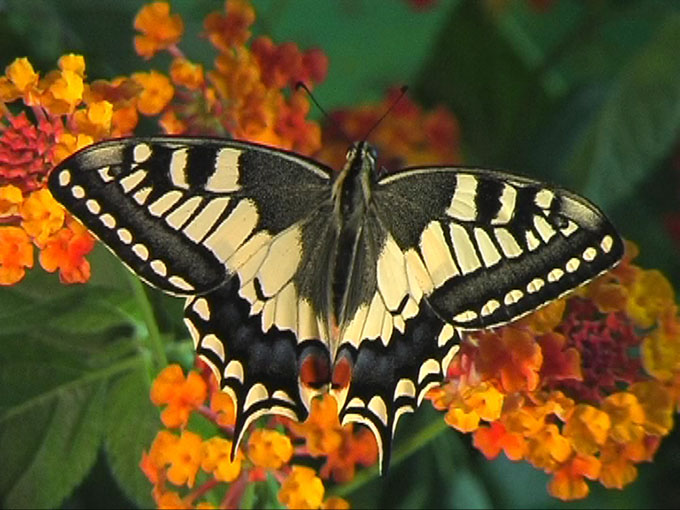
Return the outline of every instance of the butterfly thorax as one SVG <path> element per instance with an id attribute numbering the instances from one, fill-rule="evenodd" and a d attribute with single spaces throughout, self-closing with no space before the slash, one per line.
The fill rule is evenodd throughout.
<path id="1" fill-rule="evenodd" d="M 337 247 L 335 260 L 333 260 L 331 293 L 332 315 L 335 325 L 342 324 L 346 318 L 348 293 L 352 279 L 350 276 L 355 263 L 357 248 L 361 235 L 363 222 L 370 199 L 372 184 L 376 174 L 375 169 L 375 151 L 366 141 L 354 143 L 348 151 L 345 164 L 333 185 L 332 197 L 334 202 L 334 218 L 337 235 Z"/>

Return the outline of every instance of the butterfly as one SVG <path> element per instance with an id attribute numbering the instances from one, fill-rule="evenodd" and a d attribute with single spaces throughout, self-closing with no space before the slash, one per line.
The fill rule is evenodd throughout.
<path id="1" fill-rule="evenodd" d="M 48 179 L 52 194 L 143 280 L 165 292 L 185 298 L 184 319 L 198 355 L 213 371 L 222 388 L 235 402 L 234 453 L 247 426 L 264 414 L 279 414 L 302 422 L 308 415 L 313 397 L 328 392 L 337 400 L 340 422 L 366 424 L 377 439 L 380 469 L 388 467 L 392 439 L 399 417 L 416 409 L 430 388 L 442 383 L 464 332 L 500 326 L 534 311 L 613 267 L 623 256 L 623 242 L 608 219 L 586 198 L 535 180 L 492 170 L 448 166 L 411 168 L 389 173 L 377 170 L 375 150 L 365 141 L 352 144 L 340 173 L 297 153 L 234 140 L 166 136 L 109 140 L 82 149 L 57 166 Z"/>

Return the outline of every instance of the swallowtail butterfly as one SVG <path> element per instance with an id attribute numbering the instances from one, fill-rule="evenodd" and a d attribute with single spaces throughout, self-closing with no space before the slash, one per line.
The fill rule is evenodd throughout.
<path id="1" fill-rule="evenodd" d="M 523 177 L 482 169 L 451 167 L 408 168 L 391 174 L 377 171 L 375 151 L 364 141 L 352 145 L 341 173 L 298 154 L 246 142 L 204 138 L 159 137 L 118 139 L 91 145 L 68 158 L 51 173 L 49 187 L 54 196 L 142 279 L 168 293 L 187 298 L 183 317 L 199 356 L 212 368 L 223 390 L 233 398 L 237 412 L 234 449 L 251 421 L 269 412 L 304 421 L 313 397 L 328 390 L 337 399 L 340 421 L 366 424 L 377 438 L 381 469 L 387 467 L 392 436 L 401 414 L 414 411 L 429 389 L 441 382 L 458 347 L 461 331 L 489 328 L 508 323 L 548 303 L 614 266 L 623 255 L 623 242 L 611 224 L 595 206 L 578 195 Z"/>

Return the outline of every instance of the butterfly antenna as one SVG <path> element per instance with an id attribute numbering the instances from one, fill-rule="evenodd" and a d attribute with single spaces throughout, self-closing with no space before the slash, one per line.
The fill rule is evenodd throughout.
<path id="1" fill-rule="evenodd" d="M 348 145 L 351 144 L 351 141 L 342 128 L 325 110 L 316 99 L 306 84 L 302 81 L 298 81 L 295 86 L 295 89 L 298 90 L 303 89 L 307 94 L 313 103 L 325 117 L 331 126 L 333 126 L 338 133 L 347 141 Z"/>
<path id="2" fill-rule="evenodd" d="M 376 128 L 388 115 L 395 107 L 405 95 L 408 90 L 408 86 L 405 85 L 400 88 L 400 93 L 399 95 L 382 115 L 367 132 L 362 141 L 366 141 L 370 135 Z"/>

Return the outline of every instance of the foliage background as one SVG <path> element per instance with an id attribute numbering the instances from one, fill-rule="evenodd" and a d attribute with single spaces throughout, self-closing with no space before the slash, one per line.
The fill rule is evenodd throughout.
<path id="1" fill-rule="evenodd" d="M 680 211 L 680 153 L 678 145 L 680 114 L 680 2 L 665 0 L 555 0 L 551 2 L 440 0 L 422 11 L 401 0 L 345 0 L 324 3 L 313 0 L 254 0 L 259 15 L 253 32 L 270 35 L 274 41 L 294 40 L 303 48 L 318 46 L 330 57 L 329 75 L 314 92 L 327 110 L 380 100 L 388 86 L 409 84 L 411 96 L 426 107 L 445 103 L 460 120 L 465 164 L 504 168 L 561 184 L 583 193 L 603 208 L 625 236 L 641 246 L 640 266 L 660 268 L 680 289 L 679 243 L 666 226 Z M 0 498 L 8 508 L 18 501 L 44 506 L 75 508 L 147 505 L 150 486 L 136 467 L 142 447 L 147 448 L 158 426 L 157 410 L 148 402 L 149 375 L 144 352 L 137 352 L 135 337 L 145 334 L 136 294 L 131 295 L 126 271 L 101 247 L 91 259 L 93 279 L 89 285 L 73 289 L 60 286 L 56 276 L 33 270 L 18 287 L 0 290 L 0 460 Z M 653 464 L 641 465 L 638 479 L 623 491 L 609 491 L 593 483 L 591 495 L 583 501 L 562 503 L 549 497 L 545 488 L 547 476 L 524 463 L 515 465 L 503 458 L 490 462 L 470 446 L 469 438 L 448 429 L 391 470 L 387 478 L 372 480 L 346 495 L 355 507 L 520 507 L 524 508 L 679 507 L 680 433 L 676 430 L 665 439 Z M 89 79 L 104 78 L 167 65 L 162 56 L 148 64 L 134 54 L 132 20 L 142 1 L 93 2 L 88 0 L 0 0 L 0 67 L 26 55 L 39 71 L 53 68 L 58 56 L 72 51 L 86 56 Z M 181 48 L 194 60 L 208 62 L 212 55 L 208 43 L 198 36 L 205 13 L 222 7 L 218 0 L 172 0 L 173 10 L 181 14 L 187 27 Z M 176 320 L 182 303 L 150 292 L 163 335 L 185 337 Z M 426 403 L 415 416 L 402 421 L 395 445 L 439 417 Z M 190 360 L 191 352 L 170 346 L 170 359 Z"/>

